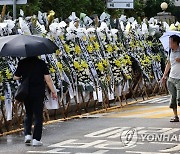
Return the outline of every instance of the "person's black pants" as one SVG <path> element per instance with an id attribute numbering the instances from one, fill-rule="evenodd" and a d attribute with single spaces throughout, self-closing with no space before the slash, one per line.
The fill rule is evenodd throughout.
<path id="1" fill-rule="evenodd" d="M 26 111 L 26 115 L 24 123 L 24 131 L 25 135 L 31 135 L 32 124 L 33 118 L 33 114 L 34 116 L 34 126 L 33 139 L 35 139 L 39 141 L 41 140 L 42 132 L 43 121 L 43 117 L 44 97 L 38 98 L 29 97 L 25 102 L 24 101 Z"/>

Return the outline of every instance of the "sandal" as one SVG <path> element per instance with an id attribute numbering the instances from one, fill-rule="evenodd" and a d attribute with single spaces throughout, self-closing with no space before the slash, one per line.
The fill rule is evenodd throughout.
<path id="1" fill-rule="evenodd" d="M 170 122 L 179 122 L 179 117 L 175 117 L 171 119 Z"/>

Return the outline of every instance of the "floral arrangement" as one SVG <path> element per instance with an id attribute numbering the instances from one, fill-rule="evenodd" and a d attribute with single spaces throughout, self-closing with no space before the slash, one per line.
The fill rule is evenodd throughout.
<path id="1" fill-rule="evenodd" d="M 149 21 L 145 20 L 139 23 L 133 18 L 128 18 L 122 14 L 115 22 L 118 23 L 116 29 L 112 29 L 109 22 L 110 20 L 110 15 L 103 13 L 98 21 L 98 17 L 94 19 L 95 26 L 93 24 L 93 20 L 87 16 L 80 20 L 73 12 L 69 18 L 70 22 L 68 24 L 63 21 L 59 22 L 59 19 L 54 18 L 55 13 L 51 11 L 48 16 L 44 13 L 39 12 L 37 16 L 27 17 L 29 18 L 24 17 L 21 10 L 21 16 L 16 22 L 9 19 L 4 20 L 0 25 L 0 35 L 3 36 L 15 34 L 16 31 L 20 34 L 37 35 L 49 38 L 60 48 L 54 54 L 40 56 L 48 64 L 51 75 L 57 89 L 62 93 L 64 89 L 69 90 L 72 99 L 79 89 L 84 92 L 89 88 L 90 91 L 96 91 L 99 87 L 113 93 L 116 86 L 120 86 L 127 82 L 132 81 L 134 77 L 134 71 L 138 69 L 142 75 L 143 79 L 148 81 L 149 83 L 154 80 L 159 81 L 162 75 L 161 65 L 162 57 L 165 57 L 166 53 L 162 49 L 162 47 L 159 42 L 159 37 L 163 32 L 163 30 L 175 29 L 178 30 L 180 24 L 169 25 L 165 23 L 158 24 L 157 19 L 151 18 Z M 0 99 L 1 101 L 5 100 L 5 92 L 7 88 L 5 83 L 9 83 L 13 93 L 13 95 L 17 87 L 18 83 L 12 80 L 13 74 L 19 60 L 19 58 L 5 57 L 0 59 Z M 134 62 L 138 65 L 139 68 L 134 68 Z"/>

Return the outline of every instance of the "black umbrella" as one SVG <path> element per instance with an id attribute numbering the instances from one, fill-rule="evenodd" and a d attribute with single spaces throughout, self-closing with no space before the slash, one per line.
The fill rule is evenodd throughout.
<path id="1" fill-rule="evenodd" d="M 44 54 L 51 54 L 55 52 L 58 48 L 52 41 L 46 38 L 36 36 L 28 35 L 9 35 L 11 36 L 0 37 L 0 56 L 4 56 L 21 57 L 27 57 L 38 56 Z"/>

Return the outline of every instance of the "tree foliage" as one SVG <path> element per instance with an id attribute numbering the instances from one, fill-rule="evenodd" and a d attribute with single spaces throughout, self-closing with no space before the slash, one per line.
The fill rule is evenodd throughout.
<path id="1" fill-rule="evenodd" d="M 67 18 L 71 13 L 72 12 L 76 12 L 77 16 L 79 16 L 82 12 L 90 16 L 94 14 L 100 15 L 104 11 L 110 14 L 111 14 L 111 16 L 115 18 L 119 16 L 123 13 L 125 13 L 128 17 L 133 16 L 136 18 L 140 17 L 141 18 L 147 17 L 149 18 L 155 16 L 156 16 L 157 13 L 162 11 L 160 7 L 161 3 L 165 1 L 169 4 L 168 10 L 166 11 L 172 12 L 173 16 L 174 14 L 180 21 L 180 11 L 179 7 L 175 7 L 173 4 L 173 0 L 146 0 L 146 4 L 143 0 L 135 0 L 135 6 L 133 10 L 112 9 L 107 9 L 106 6 L 106 0 L 29 0 L 27 5 L 24 5 L 18 6 L 18 10 L 20 8 L 24 10 L 26 16 L 32 15 L 37 13 L 39 10 L 43 12 L 48 12 L 53 9 L 56 13 L 56 17 L 61 17 L 63 20 Z M 8 6 L 8 12 L 9 10 L 12 14 L 12 6 Z"/>

